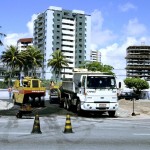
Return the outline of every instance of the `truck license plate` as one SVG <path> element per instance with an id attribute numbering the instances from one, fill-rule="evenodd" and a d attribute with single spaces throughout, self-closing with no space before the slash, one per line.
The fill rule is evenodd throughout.
<path id="1" fill-rule="evenodd" d="M 98 107 L 106 107 L 106 103 L 102 103 L 98 105 L 100 106 Z"/>

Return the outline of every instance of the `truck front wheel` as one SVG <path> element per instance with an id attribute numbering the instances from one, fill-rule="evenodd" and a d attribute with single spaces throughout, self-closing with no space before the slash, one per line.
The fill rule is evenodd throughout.
<path id="1" fill-rule="evenodd" d="M 77 110 L 77 114 L 80 116 L 83 115 L 83 110 L 81 108 L 81 103 L 82 102 L 78 101 L 76 106 Z"/>
<path id="2" fill-rule="evenodd" d="M 110 117 L 114 117 L 116 112 L 117 111 L 109 111 L 108 113 Z"/>

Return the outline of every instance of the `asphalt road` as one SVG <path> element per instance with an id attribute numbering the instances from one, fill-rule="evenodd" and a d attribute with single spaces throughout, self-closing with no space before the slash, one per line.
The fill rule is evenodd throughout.
<path id="1" fill-rule="evenodd" d="M 39 117 L 39 122 L 40 126 L 38 128 L 42 133 L 40 134 L 32 133 L 34 125 L 34 117 L 23 119 L 16 119 L 16 117 L 0 117 L 0 149 L 10 150 L 14 150 L 18 149 L 25 150 L 29 149 L 36 150 L 49 150 L 47 149 L 56 150 L 87 150 L 128 150 L 126 149 L 133 150 L 149 150 L 150 142 L 150 120 L 148 119 L 139 120 L 131 119 L 115 119 L 111 118 L 107 119 L 103 118 L 92 118 L 74 117 L 70 116 L 71 130 L 72 128 L 73 133 L 64 133 L 66 126 L 66 117 L 64 116 L 51 115 L 46 117 Z"/>
<path id="2" fill-rule="evenodd" d="M 30 115 L 25 116 L 21 119 L 17 119 L 15 116 L 15 112 L 18 111 L 17 106 L 10 110 L 0 111 L 0 150 L 14 150 L 19 149 L 23 150 L 27 149 L 38 150 L 45 150 L 49 149 L 54 150 L 88 150 L 125 150 L 129 149 L 136 150 L 148 150 L 150 146 L 150 119 L 120 118 L 110 118 L 106 115 L 101 117 L 87 116 L 83 117 L 79 117 L 72 113 L 60 108 L 56 105 L 50 105 L 47 98 L 46 103 L 47 107 L 35 109 L 34 113 Z M 36 128 L 42 132 L 41 134 L 31 133 L 35 127 L 35 114 L 39 113 L 39 126 Z M 70 123 L 71 129 L 74 133 L 63 133 L 67 127 L 66 114 L 70 113 Z M 9 101 L 6 95 L 7 91 L 0 92 L 1 98 Z"/>

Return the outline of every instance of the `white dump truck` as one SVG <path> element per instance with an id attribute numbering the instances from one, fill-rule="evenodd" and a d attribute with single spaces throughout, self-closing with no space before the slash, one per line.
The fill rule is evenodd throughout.
<path id="1" fill-rule="evenodd" d="M 64 78 L 62 82 L 62 87 L 60 88 L 61 94 L 60 105 L 66 109 L 70 110 L 74 107 L 79 115 L 80 115 L 84 112 L 92 112 L 101 113 L 108 112 L 109 116 L 113 117 L 114 116 L 115 116 L 116 111 L 118 108 L 118 102 L 117 93 L 116 80 L 114 76 L 113 75 L 109 75 L 105 73 L 101 72 L 96 72 L 88 71 L 87 69 L 75 68 L 73 71 L 73 77 L 72 79 L 68 79 Z"/>

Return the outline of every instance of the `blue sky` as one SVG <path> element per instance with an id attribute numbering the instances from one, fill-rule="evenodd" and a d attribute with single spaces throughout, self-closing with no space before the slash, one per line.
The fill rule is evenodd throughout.
<path id="1" fill-rule="evenodd" d="M 16 46 L 17 39 L 27 37 L 32 37 L 33 27 L 33 19 L 36 14 L 44 11 L 50 6 L 56 6 L 61 7 L 64 9 L 73 10 L 73 9 L 86 11 L 84 13 L 91 15 L 92 21 L 91 44 L 91 49 L 100 50 L 102 55 L 102 63 L 106 64 L 111 65 L 115 68 L 118 75 L 126 75 L 124 70 L 126 63 L 125 58 L 126 52 L 126 48 L 130 45 L 142 45 L 140 44 L 150 45 L 150 14 L 149 16 L 150 0 L 28 0 L 24 1 L 18 0 L 6 0 L 0 2 L 0 25 L 3 28 L 0 28 L 0 32 L 6 33 L 7 37 L 3 39 L 4 45 L 3 47 L 0 47 L 0 52 L 4 50 L 6 46 L 11 44 Z"/>

